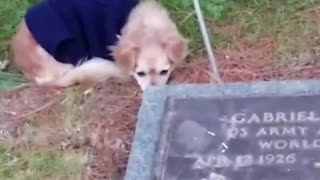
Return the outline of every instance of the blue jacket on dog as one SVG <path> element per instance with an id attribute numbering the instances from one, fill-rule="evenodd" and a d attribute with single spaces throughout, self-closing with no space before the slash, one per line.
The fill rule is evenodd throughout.
<path id="1" fill-rule="evenodd" d="M 79 60 L 84 58 L 99 57 L 113 60 L 107 47 L 107 46 L 114 45 L 117 39 L 116 35 L 120 34 L 121 29 L 125 24 L 129 14 L 134 7 L 138 4 L 138 0 L 45 0 L 27 10 L 26 17 L 25 17 L 27 26 L 35 39 L 42 47 L 58 61 L 64 63 L 69 63 L 75 65 L 79 63 Z"/>

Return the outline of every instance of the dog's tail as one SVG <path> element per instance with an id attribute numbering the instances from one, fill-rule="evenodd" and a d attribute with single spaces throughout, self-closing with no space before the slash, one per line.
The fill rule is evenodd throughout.
<path id="1" fill-rule="evenodd" d="M 93 58 L 72 69 L 68 72 L 53 82 L 53 85 L 59 87 L 67 87 L 75 84 L 80 82 L 91 83 L 96 83 L 103 82 L 110 78 L 114 78 L 126 80 L 128 76 L 113 62 L 105 59 L 99 58 Z"/>

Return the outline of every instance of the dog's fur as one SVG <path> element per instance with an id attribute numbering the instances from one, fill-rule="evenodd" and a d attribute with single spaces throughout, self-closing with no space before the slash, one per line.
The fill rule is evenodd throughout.
<path id="1" fill-rule="evenodd" d="M 19 67 L 26 77 L 28 79 L 41 85 L 41 84 L 52 81 L 65 73 L 73 68 L 73 66 L 68 64 L 63 64 L 57 61 L 40 46 L 33 37 L 26 24 L 25 20 L 23 19 L 18 29 L 11 42 L 11 49 L 13 53 L 14 59 L 15 64 Z"/>
<path id="2" fill-rule="evenodd" d="M 181 63 L 187 55 L 187 40 L 180 34 L 165 8 L 151 0 L 147 0 L 135 8 L 130 15 L 127 23 L 122 30 L 121 35 L 116 45 L 111 47 L 111 49 L 118 65 L 126 72 L 134 77 L 137 81 L 142 89 L 144 89 L 152 85 L 165 85 L 175 67 Z"/>
<path id="3" fill-rule="evenodd" d="M 87 82 L 91 83 L 104 81 L 110 77 L 124 78 L 127 75 L 133 75 L 136 79 L 143 90 L 150 85 L 159 85 L 166 84 L 172 70 L 184 59 L 187 54 L 187 45 L 186 41 L 179 33 L 176 27 L 169 17 L 165 9 L 160 6 L 153 1 L 146 1 L 140 3 L 131 13 L 129 17 L 128 22 L 124 28 L 117 44 L 110 48 L 117 63 L 112 62 L 101 58 L 93 58 L 78 66 L 60 63 L 55 59 L 35 41 L 26 24 L 25 20 L 22 21 L 18 30 L 12 40 L 11 45 L 15 63 L 22 71 L 29 80 L 43 86 L 66 87 L 79 83 Z"/>

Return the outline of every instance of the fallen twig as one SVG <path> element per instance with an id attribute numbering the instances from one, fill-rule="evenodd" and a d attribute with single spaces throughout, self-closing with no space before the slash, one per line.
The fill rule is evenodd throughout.
<path id="1" fill-rule="evenodd" d="M 23 114 L 19 116 L 12 118 L 15 120 L 23 118 L 31 115 L 32 114 L 39 112 L 56 103 L 61 100 L 58 98 L 56 99 L 55 99 L 47 103 L 42 106 L 41 106 L 38 108 L 29 112 Z"/>

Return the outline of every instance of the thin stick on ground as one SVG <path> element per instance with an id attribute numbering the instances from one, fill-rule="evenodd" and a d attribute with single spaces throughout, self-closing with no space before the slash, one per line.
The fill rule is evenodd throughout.
<path id="1" fill-rule="evenodd" d="M 23 114 L 14 118 L 15 120 L 29 116 L 33 114 L 41 111 L 60 101 L 60 99 L 58 98 L 56 99 L 55 99 L 45 104 L 44 105 L 37 108 L 36 109 L 29 112 Z"/>

